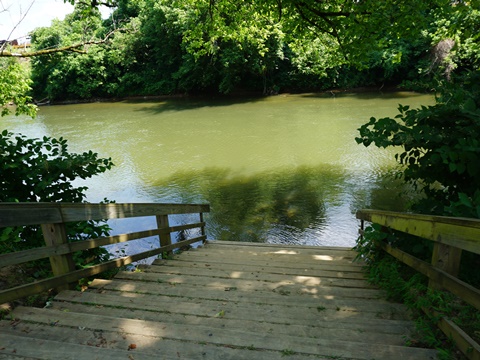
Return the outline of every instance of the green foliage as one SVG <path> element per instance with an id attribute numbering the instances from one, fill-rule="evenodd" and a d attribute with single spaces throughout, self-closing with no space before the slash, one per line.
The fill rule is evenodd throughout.
<path id="1" fill-rule="evenodd" d="M 398 115 L 394 118 L 372 119 L 360 128 L 360 137 L 356 138 L 357 142 L 368 146 L 372 143 L 379 147 L 399 147 L 399 152 L 396 156 L 397 161 L 403 166 L 401 176 L 425 194 L 426 198 L 417 205 L 416 209 L 430 213 L 472 217 L 480 217 L 480 154 L 480 109 L 478 80 L 480 73 L 470 73 L 469 79 L 470 83 L 463 81 L 464 87 L 450 85 L 439 98 L 436 105 L 417 109 L 410 109 L 405 106 L 400 106 Z"/>
<path id="2" fill-rule="evenodd" d="M 415 319 L 417 332 L 409 339 L 405 339 L 410 346 L 424 346 L 437 348 L 442 354 L 440 358 L 449 359 L 456 358 L 452 355 L 456 350 L 454 343 L 444 335 L 436 325 L 441 317 L 448 318 L 458 325 L 472 337 L 479 341 L 480 327 L 480 313 L 473 307 L 461 301 L 451 293 L 427 289 L 427 278 L 380 250 L 380 243 L 387 242 L 417 256 L 426 252 L 420 248 L 414 249 L 413 244 L 418 243 L 415 239 L 404 235 L 384 232 L 379 225 L 374 224 L 365 229 L 364 235 L 359 239 L 355 248 L 358 253 L 358 257 L 365 260 L 369 281 L 385 290 L 387 297 L 391 300 L 406 303 Z M 472 270 L 472 263 L 469 261 L 468 268 Z M 424 313 L 424 309 L 428 310 L 428 313 Z"/>
<path id="3" fill-rule="evenodd" d="M 83 50 L 87 53 L 70 52 L 66 53 L 56 53 L 34 57 L 31 62 L 32 70 L 32 79 L 34 83 L 34 96 L 39 99 L 45 98 L 62 100 L 71 98 L 82 99 L 98 97 L 106 97 L 116 93 L 118 86 L 116 79 L 118 72 L 115 67 L 115 57 L 110 60 L 107 47 L 101 47 L 97 45 L 86 45 Z M 103 28 L 100 13 L 96 12 L 85 14 L 82 10 L 77 8 L 72 14 L 68 15 L 64 21 L 54 20 L 50 28 L 38 28 L 32 34 L 32 43 L 37 51 L 52 48 L 79 44 L 89 41 L 100 41 L 104 36 L 105 29 Z"/>
<path id="4" fill-rule="evenodd" d="M 13 59 L 4 59 L 0 58 L 0 82 L 1 86 L 0 95 L 0 104 L 1 116 L 9 115 L 12 112 L 11 107 L 15 106 L 15 114 L 27 114 L 33 117 L 36 112 L 36 107 L 32 104 L 30 104 L 31 98 L 25 94 L 30 90 L 31 82 L 28 77 L 27 73 L 20 63 Z"/>
<path id="5" fill-rule="evenodd" d="M 417 67 L 423 79 L 415 85 L 433 87 L 437 92 L 437 100 L 434 106 L 413 109 L 400 105 L 398 115 L 394 118 L 373 118 L 359 129 L 360 135 L 355 141 L 366 146 L 373 144 L 379 147 L 397 147 L 396 159 L 401 167 L 398 175 L 424 195 L 412 206 L 413 210 L 423 213 L 480 218 L 480 141 L 480 88 L 479 84 L 480 76 L 478 69 L 480 54 L 478 27 L 480 16 L 478 4 L 467 2 L 445 3 L 442 7 L 440 3 L 429 11 L 432 21 L 422 29 L 421 37 L 433 45 L 429 61 L 418 62 Z M 386 289 L 390 297 L 405 302 L 415 313 L 420 314 L 422 309 L 432 309 L 439 314 L 419 315 L 416 324 L 422 338 L 409 341 L 413 345 L 424 344 L 440 348 L 442 357 L 450 359 L 452 355 L 441 341 L 442 336 L 436 326 L 439 316 L 447 316 L 478 340 L 480 321 L 478 311 L 463 303 L 450 294 L 432 291 L 426 288 L 426 279 L 382 252 L 378 242 L 387 241 L 392 245 L 423 260 L 430 261 L 432 252 L 431 242 L 404 235 L 382 233 L 380 227 L 366 229 L 363 239 L 359 239 L 356 247 L 361 257 L 366 258 L 371 281 Z M 477 286 L 479 282 L 478 275 L 470 270 L 478 267 L 479 255 L 464 251 L 459 278 Z"/>
<path id="6" fill-rule="evenodd" d="M 113 165 L 111 159 L 98 158 L 97 154 L 91 151 L 80 154 L 70 153 L 68 149 L 67 141 L 62 138 L 57 139 L 48 137 L 41 139 L 29 139 L 22 135 L 15 135 L 5 130 L 0 135 L 0 153 L 2 157 L 0 168 L 0 202 L 81 202 L 85 200 L 85 192 L 87 188 L 83 186 L 75 187 L 72 182 L 81 179 L 86 179 L 110 169 Z M 24 226 L 26 227 L 5 228 L 0 231 L 0 253 L 23 250 L 43 246 L 44 242 L 39 226 Z M 69 241 L 74 241 L 104 236 L 108 234 L 109 228 L 106 223 L 93 221 L 82 222 L 67 224 L 67 234 Z M 109 254 L 102 247 L 75 255 L 78 267 L 86 264 L 86 260 L 97 262 L 105 260 Z"/>
<path id="7" fill-rule="evenodd" d="M 91 151 L 80 154 L 69 153 L 67 142 L 63 137 L 58 139 L 47 137 L 40 139 L 29 139 L 22 135 L 15 135 L 5 130 L 0 135 L 0 151 L 2 155 L 1 172 L 0 170 L 1 182 L 0 201 L 17 202 L 21 201 L 34 202 L 38 201 L 57 202 L 61 201 L 72 202 L 82 202 L 85 197 L 84 193 L 85 187 L 74 187 L 72 183 L 73 179 L 86 179 L 96 174 L 101 173 L 111 168 L 112 164 L 111 159 L 100 159 L 96 153 Z"/>
<path id="8" fill-rule="evenodd" d="M 228 1 L 158 0 L 121 0 L 110 19 L 101 22 L 97 11 L 87 11 L 78 3 L 75 12 L 63 22 L 55 21 L 50 28 L 37 29 L 31 38 L 37 49 L 102 38 L 106 33 L 116 29 L 111 41 L 101 47 L 85 47 L 86 55 L 76 53 L 54 54 L 33 60 L 33 73 L 35 96 L 40 98 L 61 99 L 202 92 L 229 93 L 238 90 L 272 94 L 282 91 L 308 91 L 344 87 L 397 84 L 402 81 L 413 81 L 418 78 L 417 70 L 431 68 L 424 64 L 433 35 L 443 24 L 440 20 L 452 14 L 445 2 L 438 0 L 428 7 L 424 3 L 389 1 L 380 3 L 371 1 L 355 2 L 340 0 L 317 2 L 308 1 L 300 3 L 292 0 L 239 3 Z M 428 18 L 434 15 L 439 20 L 431 25 Z M 415 83 L 418 88 L 424 85 Z"/>

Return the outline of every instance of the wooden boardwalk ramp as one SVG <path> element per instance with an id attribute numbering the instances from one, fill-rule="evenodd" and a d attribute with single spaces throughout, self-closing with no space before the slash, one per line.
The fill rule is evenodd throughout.
<path id="1" fill-rule="evenodd" d="M 305 247 L 209 241 L 204 247 L 184 252 L 170 260 L 156 260 L 153 265 L 136 272 L 121 272 L 112 280 L 95 280 L 85 292 L 65 291 L 58 294 L 47 309 L 19 307 L 14 310 L 11 318 L 0 321 L 0 359 L 217 359 L 291 359 L 436 359 L 436 351 L 403 346 L 414 327 L 403 306 L 383 300 L 381 291 L 372 287 L 364 280 L 361 264 L 353 262 L 354 252 L 345 248 Z"/>

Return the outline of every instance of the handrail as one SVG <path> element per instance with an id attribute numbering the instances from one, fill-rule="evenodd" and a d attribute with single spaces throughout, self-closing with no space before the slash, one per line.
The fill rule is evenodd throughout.
<path id="1" fill-rule="evenodd" d="M 433 241 L 476 253 L 480 254 L 480 219 L 459 218 L 442 216 L 432 216 L 428 215 L 372 210 L 361 210 L 357 212 L 357 218 L 363 220 L 379 224 L 390 228 Z"/>
<path id="2" fill-rule="evenodd" d="M 94 220 L 148 216 L 167 215 L 209 212 L 209 204 L 189 204 L 121 203 L 104 204 L 84 203 L 16 203 L 0 202 L 0 227 L 33 225 L 47 223 L 58 223 Z"/>
<path id="3" fill-rule="evenodd" d="M 475 219 L 447 217 L 364 209 L 357 212 L 356 217 L 361 220 L 361 232 L 363 232 L 364 220 L 395 230 L 420 237 L 434 242 L 434 247 L 431 264 L 417 258 L 386 243 L 380 244 L 381 249 L 429 278 L 429 288 L 448 290 L 466 302 L 480 310 L 480 290 L 462 281 L 457 278 L 461 260 L 462 250 L 466 250 L 480 255 L 480 219 Z M 448 319 L 442 318 L 438 323 L 439 328 L 448 336 L 454 339 L 460 350 L 470 359 L 480 359 L 480 345 L 471 338 Z"/>
<path id="4" fill-rule="evenodd" d="M 0 267 L 18 264 L 49 257 L 54 277 L 4 290 L 0 292 L 0 304 L 31 295 L 53 288 L 63 289 L 79 279 L 95 275 L 110 269 L 124 266 L 136 261 L 168 252 L 201 241 L 206 241 L 205 224 L 203 214 L 210 211 L 209 204 L 165 204 L 143 203 L 109 204 L 74 203 L 0 203 L 0 227 L 40 225 L 45 239 L 46 246 L 27 250 L 4 254 L 0 254 Z M 155 216 L 157 225 L 157 229 L 142 231 L 87 240 L 68 242 L 65 231 L 65 224 L 71 222 L 138 217 Z M 73 252 L 96 248 L 102 246 L 141 239 L 152 236 L 159 236 L 160 242 L 160 247 L 132 255 L 126 256 L 84 269 L 76 270 L 72 258 Z M 170 226 L 168 216 L 176 214 L 199 213 L 199 222 L 175 226 Z M 200 228 L 200 236 L 178 242 L 172 244 L 170 233 L 194 228 Z"/>

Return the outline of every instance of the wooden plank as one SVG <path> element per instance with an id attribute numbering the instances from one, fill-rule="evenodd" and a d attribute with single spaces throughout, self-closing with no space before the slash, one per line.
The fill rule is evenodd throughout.
<path id="1" fill-rule="evenodd" d="M 292 257 L 299 256 L 327 255 L 331 255 L 332 257 L 354 259 L 357 255 L 356 251 L 350 250 L 326 249 L 319 247 L 315 250 L 311 249 L 301 249 L 300 247 L 296 249 L 279 247 L 267 247 L 257 248 L 240 246 L 230 245 L 212 245 L 207 243 L 203 246 L 210 251 L 215 252 L 233 253 L 252 254 L 256 254 L 260 256 L 273 255 L 284 255 Z"/>
<path id="2" fill-rule="evenodd" d="M 114 204 L 70 204 L 62 203 L 61 207 L 62 211 L 62 215 L 65 222 L 71 222 L 85 220 L 94 220 L 135 217 L 152 216 L 174 214 L 184 214 L 206 212 L 210 212 L 208 204 L 166 204 L 138 203 Z"/>
<path id="3" fill-rule="evenodd" d="M 96 314 L 101 314 L 108 309 L 110 316 L 118 316 L 114 310 L 118 309 L 124 313 L 124 317 L 139 319 L 185 323 L 189 324 L 210 319 L 217 321 L 225 318 L 216 316 L 211 317 L 199 316 L 193 314 L 178 312 L 179 308 L 172 306 L 173 311 L 168 311 L 163 305 L 152 311 L 140 309 L 137 303 L 130 301 L 125 303 L 125 307 L 120 307 L 114 302 L 119 295 L 113 291 L 105 291 L 104 287 L 101 292 L 102 296 L 97 296 L 92 303 L 71 301 L 67 298 L 68 294 L 63 292 L 53 303 L 53 308 L 59 309 L 63 311 L 72 311 Z M 368 333 L 390 334 L 395 336 L 408 334 L 415 328 L 410 320 L 396 320 L 377 318 L 363 318 L 360 322 L 353 316 L 340 320 L 336 318 L 332 321 L 332 316 L 328 317 L 327 314 L 323 314 L 327 309 L 337 311 L 335 298 L 330 300 L 331 304 L 325 304 L 325 309 L 321 308 L 322 302 L 310 301 L 304 304 L 305 299 L 301 299 L 301 306 L 316 309 L 318 313 L 322 312 L 323 317 L 319 322 L 317 317 L 301 322 L 288 320 L 290 325 L 296 324 L 305 327 L 318 327 L 330 329 L 337 329 L 356 330 L 359 334 Z M 297 300 L 273 295 L 268 299 L 260 297 L 245 297 L 229 298 L 226 294 L 234 292 L 217 292 L 220 296 L 215 299 L 215 292 L 209 291 L 198 296 L 188 290 L 165 303 L 172 305 L 176 297 L 179 302 L 200 303 L 204 300 L 239 303 L 247 308 L 249 303 L 289 306 Z M 339 305 L 358 306 L 359 311 L 366 308 L 367 301 L 352 299 L 338 299 Z M 278 324 L 282 322 L 272 315 L 265 321 L 260 324 Z M 231 315 L 229 319 L 247 323 L 252 322 L 258 322 L 258 319 L 251 319 L 244 317 L 240 319 L 233 319 Z M 162 290 L 157 293 L 152 290 L 151 295 L 159 294 L 164 296 Z M 111 298 L 103 297 L 103 294 L 115 296 Z M 80 310 L 86 306 L 89 310 Z M 372 305 L 368 311 L 373 312 Z M 140 291 L 136 294 L 147 294 Z M 215 326 L 209 322 L 209 326 Z M 384 303 L 380 300 L 379 305 Z M 321 312 L 318 310 L 320 304 Z M 238 328 L 249 328 L 251 326 Z"/>
<path id="4" fill-rule="evenodd" d="M 63 222 L 58 224 L 42 224 L 41 227 L 45 243 L 47 247 L 59 245 L 66 245 L 68 242 L 65 225 Z M 54 276 L 60 276 L 66 274 L 75 270 L 75 264 L 73 259 L 73 255 L 70 253 L 68 254 L 56 255 L 50 256 L 50 263 Z M 56 288 L 58 291 L 64 289 L 73 288 L 74 284 L 70 283 L 59 284 Z"/>
<path id="5" fill-rule="evenodd" d="M 15 354 L 2 354 L 0 351 L 0 359 L 3 360 L 13 360 L 11 359 L 18 360 L 39 360 L 40 358 L 27 357 Z"/>
<path id="6" fill-rule="evenodd" d="M 317 299 L 321 303 L 335 299 L 378 299 L 385 296 L 385 292 L 377 289 L 363 289 L 355 288 L 355 292 L 348 288 L 328 287 L 318 287 L 314 288 L 302 287 L 290 287 L 289 291 L 286 286 L 280 286 L 271 290 L 262 291 L 258 290 L 251 294 L 247 294 L 241 289 L 230 286 L 222 286 L 222 284 L 211 284 L 208 288 L 208 292 L 202 290 L 207 289 L 204 283 L 187 283 L 183 282 L 181 287 L 177 283 L 167 284 L 171 286 L 159 286 L 159 282 L 133 282 L 128 279 L 124 280 L 116 278 L 115 280 L 109 280 L 95 279 L 89 286 L 92 288 L 104 288 L 109 290 L 167 295 L 172 296 L 201 297 L 214 296 L 214 299 L 227 299 L 235 301 L 250 302 L 274 302 L 276 298 L 285 296 L 287 290 L 291 293 L 300 295 L 302 299 L 301 303 L 306 303 L 311 299 Z"/>
<path id="7" fill-rule="evenodd" d="M 204 228 L 206 225 L 206 223 L 202 221 L 202 222 L 175 226 L 166 228 L 161 230 L 166 231 L 170 233 L 185 230 L 197 228 Z M 205 235 L 203 232 L 202 235 Z"/>
<path id="8" fill-rule="evenodd" d="M 464 354 L 467 359 L 472 360 L 480 360 L 480 345 L 467 334 L 457 325 L 452 321 L 444 316 L 441 315 L 436 311 L 432 309 L 423 307 L 422 309 L 432 320 L 436 318 L 437 325 L 444 334 L 455 343 L 458 349 Z"/>
<path id="9" fill-rule="evenodd" d="M 159 229 L 164 228 L 169 228 L 169 220 L 168 215 L 157 215 L 156 218 L 157 226 Z M 170 245 L 172 243 L 171 238 L 171 236 L 169 232 L 163 232 L 160 236 L 160 246 L 162 247 Z"/>
<path id="10" fill-rule="evenodd" d="M 26 309 L 21 307 L 14 310 L 14 316 L 24 321 L 47 323 L 51 323 L 52 319 L 56 319 L 55 324 L 59 327 L 81 327 L 103 331 L 117 332 L 119 327 L 124 334 L 133 334 L 153 337 L 182 340 L 187 341 L 204 342 L 221 346 L 251 346 L 255 348 L 262 348 L 267 350 L 280 351 L 290 348 L 294 353 L 311 354 L 323 356 L 336 356 L 360 359 L 370 359 L 374 357 L 386 360 L 410 359 L 414 360 L 431 359 L 436 356 L 436 352 L 431 350 L 381 344 L 371 344 L 367 346 L 363 343 L 325 339 L 313 339 L 297 336 L 278 336 L 266 333 L 262 334 L 239 330 L 225 328 L 221 330 L 214 331 L 208 327 L 199 325 L 195 326 L 195 332 L 185 325 L 170 323 L 162 323 L 133 319 L 118 319 L 111 317 L 97 315 L 97 316 L 64 312 L 58 312 L 52 309 Z"/>
<path id="11" fill-rule="evenodd" d="M 353 259 L 357 256 L 357 253 L 352 249 L 340 247 L 326 247 L 318 246 L 314 247 L 292 246 L 274 245 L 276 246 L 246 246 L 241 243 L 229 241 L 221 241 L 213 242 L 209 240 L 204 247 L 210 251 L 215 251 L 219 250 L 224 251 L 233 251 L 243 253 L 265 254 L 294 255 L 329 255 Z"/>
<path id="12" fill-rule="evenodd" d="M 366 321 L 367 325 L 359 322 L 349 321 L 323 321 L 310 327 L 305 324 L 290 322 L 288 326 L 274 322 L 260 321 L 253 319 L 234 319 L 217 316 L 199 316 L 169 312 L 146 311 L 142 309 L 132 309 L 131 306 L 123 308 L 116 305 L 111 306 L 98 303 L 92 305 L 80 303 L 62 302 L 54 301 L 53 309 L 64 311 L 108 316 L 118 318 L 136 319 L 159 322 L 182 324 L 190 327 L 200 325 L 216 330 L 225 328 L 232 329 L 247 329 L 253 333 L 272 333 L 280 336 L 285 335 L 299 336 L 311 338 L 332 338 L 347 341 L 396 345 L 405 345 L 404 336 L 409 336 L 413 330 L 413 327 L 396 327 L 399 331 L 395 333 L 390 333 L 380 326 Z M 388 321 L 383 321 L 383 325 L 388 329 Z M 192 303 L 197 301 L 192 299 Z"/>
<path id="13" fill-rule="evenodd" d="M 259 250 L 266 248 L 283 248 L 299 250 L 313 250 L 324 249 L 352 251 L 351 247 L 326 246 L 320 246 L 298 245 L 279 244 L 269 243 L 243 242 L 239 241 L 223 240 L 214 240 L 210 239 L 205 243 L 207 244 L 223 246 L 234 246 L 251 247 L 256 248 Z M 267 250 L 270 251 L 270 249 Z"/>
<path id="14" fill-rule="evenodd" d="M 443 244 L 439 243 L 435 243 L 434 245 L 432 257 L 432 266 L 445 272 L 455 277 L 457 277 L 459 273 L 461 261 L 462 251 L 461 249 L 453 247 Z M 429 287 L 437 290 L 441 290 L 442 288 L 439 284 L 431 280 L 429 282 Z"/>
<path id="15" fill-rule="evenodd" d="M 202 259 L 208 261 L 216 261 L 220 260 L 226 263 L 235 263 L 247 261 L 255 261 L 266 264 L 276 263 L 280 261 L 289 266 L 301 267 L 306 265 L 327 264 L 355 264 L 351 260 L 329 255 L 296 255 L 274 254 L 263 254 L 251 255 L 228 251 L 228 252 L 219 250 L 215 251 L 194 251 L 185 252 L 185 259 L 192 261 L 198 261 Z M 360 268 L 363 265 L 358 264 Z M 178 260 L 178 256 L 174 258 Z M 211 259 L 216 259 L 218 260 L 209 260 Z"/>
<path id="16" fill-rule="evenodd" d="M 241 265 L 246 265 L 264 267 L 265 269 L 274 268 L 283 268 L 287 271 L 303 271 L 306 269 L 319 269 L 317 270 L 327 269 L 339 271 L 362 271 L 365 266 L 358 263 L 339 263 L 332 261 L 318 261 L 306 263 L 298 261 L 280 262 L 276 261 L 279 259 L 268 259 L 237 257 L 230 257 L 226 258 L 211 256 L 207 256 L 200 254 L 197 256 L 191 253 L 199 253 L 194 249 L 189 249 L 188 253 L 189 255 L 185 257 L 178 256 L 174 256 L 174 260 L 180 264 L 186 262 L 200 264 L 213 264 L 230 266 Z"/>
<path id="17" fill-rule="evenodd" d="M 26 339 L 30 338 L 47 340 L 58 339 L 67 346 L 77 342 L 97 348 L 126 350 L 132 344 L 136 344 L 136 349 L 129 351 L 127 358 L 113 350 L 114 359 L 138 360 L 149 359 L 151 355 L 155 356 L 155 360 L 168 359 L 171 355 L 176 359 L 202 359 L 249 360 L 255 359 L 268 360 L 276 360 L 283 359 L 284 353 L 277 351 L 268 351 L 250 347 L 235 348 L 231 346 L 219 346 L 212 344 L 182 341 L 178 340 L 162 339 L 133 334 L 120 334 L 112 332 L 83 329 L 59 327 L 41 324 L 24 323 L 17 326 L 17 331 L 7 328 L 0 322 L 1 332 Z M 311 355 L 296 354 L 288 355 L 288 360 L 313 360 Z M 53 353 L 47 359 L 58 360 L 65 360 L 65 356 L 53 357 L 57 354 Z M 104 359 L 102 356 L 94 357 L 87 352 L 87 360 Z M 327 358 L 314 356 L 316 360 L 326 360 Z M 30 360 L 34 358 L 18 357 L 23 360 Z M 73 356 L 71 359 L 82 359 Z M 108 359 L 109 351 L 105 351 Z M 4 359 L 12 359 L 10 356 Z"/>
<path id="18" fill-rule="evenodd" d="M 432 265 L 437 268 L 446 272 L 453 276 L 457 277 L 459 272 L 462 250 L 458 248 L 453 247 L 443 244 L 439 243 L 435 243 L 432 258 Z"/>
<path id="19" fill-rule="evenodd" d="M 0 227 L 30 225 L 46 223 L 77 222 L 77 221 L 135 217 L 163 215 L 170 214 L 183 214 L 192 213 L 209 212 L 210 208 L 208 204 L 162 204 L 140 203 L 93 204 L 85 203 L 0 203 Z"/>
<path id="20" fill-rule="evenodd" d="M 314 325 L 318 321 L 323 321 L 344 319 L 359 322 L 358 319 L 371 319 L 406 320 L 406 307 L 400 304 L 377 301 L 374 307 L 364 301 L 335 299 L 329 300 L 323 299 L 316 302 L 311 300 L 300 306 L 295 306 L 303 297 L 295 294 L 280 296 L 272 293 L 273 301 L 263 298 L 260 302 L 250 301 L 239 301 L 215 298 L 208 289 L 204 294 L 197 296 L 189 296 L 177 297 L 160 294 L 125 292 L 121 293 L 113 291 L 89 292 L 62 292 L 57 296 L 56 300 L 85 303 L 100 304 L 111 306 L 121 306 L 143 310 L 177 313 L 201 316 L 213 316 L 222 310 L 229 313 L 223 318 L 263 321 L 270 323 L 297 323 Z"/>
<path id="21" fill-rule="evenodd" d="M 437 283 L 442 287 L 451 292 L 478 309 L 480 309 L 480 290 L 456 278 L 445 272 L 435 268 L 429 264 L 414 257 L 400 250 L 394 248 L 389 245 L 383 244 L 382 248 L 388 253 L 401 261 L 411 267 L 425 275 L 430 279 Z"/>
<path id="22" fill-rule="evenodd" d="M 447 318 L 443 316 L 434 310 L 429 308 L 423 307 L 422 309 L 430 318 L 436 322 L 438 326 L 446 336 L 454 342 L 459 350 L 464 354 L 466 358 L 472 360 L 472 359 L 479 360 L 480 358 L 480 345 L 467 334 L 458 326 L 454 322 Z"/>
<path id="23" fill-rule="evenodd" d="M 178 257 L 174 260 L 170 260 L 158 259 L 153 262 L 151 266 L 168 266 L 173 268 L 180 267 L 190 267 L 219 269 L 228 270 L 261 271 L 267 273 L 285 273 L 301 275 L 314 275 L 318 272 L 325 271 L 332 271 L 346 273 L 358 274 L 364 277 L 365 271 L 364 273 L 363 267 L 356 264 L 314 264 L 316 265 L 306 264 L 303 266 L 296 266 L 296 263 L 290 264 L 272 263 L 267 266 L 264 261 L 254 261 L 250 260 L 248 263 L 241 261 L 237 263 L 223 263 L 219 261 L 208 261 L 208 259 L 192 260 L 184 260 Z"/>
<path id="24" fill-rule="evenodd" d="M 418 219 L 421 221 L 438 223 L 449 224 L 474 228 L 480 228 L 480 220 L 474 218 L 454 217 L 431 215 L 400 212 L 366 209 L 362 209 L 356 212 L 357 219 L 365 220 L 371 222 L 371 217 L 375 215 L 381 215 L 391 217 L 396 217 L 406 219 Z"/>
<path id="25" fill-rule="evenodd" d="M 157 229 L 155 230 L 151 230 L 105 237 L 89 240 L 72 242 L 70 243 L 52 246 L 37 248 L 13 253 L 1 254 L 0 257 L 0 263 L 3 266 L 7 266 L 36 260 L 55 255 L 60 255 L 94 248 L 107 245 L 135 240 L 158 235 L 162 231 Z"/>
<path id="26" fill-rule="evenodd" d="M 57 204 L 45 203 L 18 203 L 0 202 L 0 227 L 35 225 L 45 223 L 58 223 L 62 222 L 62 217 L 60 208 Z"/>
<path id="27" fill-rule="evenodd" d="M 205 266 L 201 267 L 197 266 L 170 266 L 170 263 L 175 263 L 178 261 L 169 261 L 163 266 L 154 265 L 144 270 L 147 273 L 160 273 L 174 275 L 212 276 L 226 278 L 236 278 L 246 280 L 255 280 L 263 277 L 268 274 L 274 277 L 283 278 L 292 277 L 317 279 L 320 278 L 337 278 L 348 279 L 365 280 L 365 274 L 361 272 L 346 272 L 330 270 L 318 270 L 314 272 L 307 273 L 307 271 L 299 271 L 293 274 L 289 271 L 279 268 L 279 272 L 273 272 L 270 270 L 265 271 L 260 267 L 247 267 L 229 266 L 225 265 L 224 267 L 218 266 Z"/>
<path id="28" fill-rule="evenodd" d="M 264 252 L 253 251 L 234 249 L 229 249 L 231 248 L 223 249 L 206 247 L 208 254 L 223 254 L 226 256 L 234 255 L 235 256 L 245 256 L 271 258 L 296 259 L 308 261 L 317 259 L 327 261 L 338 261 L 352 263 L 356 256 L 356 254 L 352 252 L 348 253 L 342 252 L 329 251 L 305 253 L 295 252 L 294 250 L 278 249 L 274 251 Z"/>
<path id="29" fill-rule="evenodd" d="M 457 346 L 465 356 L 468 360 L 480 360 L 480 345 L 476 342 L 467 334 L 460 328 L 454 323 L 450 320 L 445 318 L 441 318 L 437 325 L 447 337 L 453 340 Z"/>
<path id="30" fill-rule="evenodd" d="M 199 215 L 200 222 L 204 224 L 201 227 L 201 234 L 206 236 L 205 226 L 204 217 L 204 213 L 202 212 L 200 212 Z M 204 242 L 205 244 L 205 241 Z"/>
<path id="31" fill-rule="evenodd" d="M 201 227 L 205 223 L 194 223 L 166 228 L 149 230 L 125 234 L 123 234 L 82 241 L 78 241 L 65 244 L 38 248 L 6 254 L 0 254 L 0 263 L 3 266 L 7 266 L 45 258 L 54 255 L 61 255 L 108 245 L 136 240 L 159 235 L 166 232 L 172 232 Z"/>
<path id="32" fill-rule="evenodd" d="M 134 359 L 133 352 L 129 351 L 125 348 L 124 350 L 114 349 L 108 349 L 96 346 L 80 345 L 73 343 L 65 343 L 48 339 L 37 339 L 15 334 L 2 333 L 2 348 L 0 352 L 10 357 L 6 358 L 15 359 L 17 355 L 24 357 L 39 359 L 64 360 L 66 359 L 85 360 L 101 359 L 104 360 Z M 169 359 L 175 359 L 175 356 L 166 356 L 151 354 L 145 354 L 138 351 L 134 354 L 146 360 Z"/>
<path id="33" fill-rule="evenodd" d="M 201 283 L 205 286 L 222 286 L 227 287 L 231 286 L 247 290 L 265 290 L 269 291 L 283 287 L 291 287 L 295 292 L 302 288 L 307 289 L 312 289 L 320 287 L 337 287 L 369 289 L 375 287 L 364 280 L 329 278 L 301 277 L 303 276 L 291 277 L 275 276 L 275 274 L 270 274 L 262 278 L 251 280 L 246 280 L 235 278 L 229 278 L 218 276 L 217 277 L 211 276 L 172 275 L 157 273 L 134 273 L 121 271 L 116 276 L 117 278 L 141 281 L 146 281 L 162 283 Z"/>
<path id="34" fill-rule="evenodd" d="M 3 360 L 40 360 L 40 358 L 27 357 L 18 355 L 16 354 L 1 354 L 0 352 L 0 359 Z"/>
<path id="35" fill-rule="evenodd" d="M 365 220 L 430 240 L 458 248 L 480 254 L 480 219 L 473 219 L 459 218 L 413 214 L 400 213 L 384 211 L 368 210 L 360 210 L 357 214 L 357 218 Z"/>
<path id="36" fill-rule="evenodd" d="M 111 280 L 96 280 L 89 286 L 93 289 L 105 290 L 167 296 L 177 298 L 194 298 L 221 301 L 233 301 L 239 303 L 249 303 L 287 305 L 294 303 L 298 307 L 315 307 L 322 306 L 326 309 L 358 309 L 354 311 L 376 312 L 381 309 L 396 312 L 405 312 L 404 305 L 389 302 L 381 299 L 383 292 L 379 290 L 369 291 L 371 289 L 326 288 L 309 288 L 294 286 L 279 285 L 275 287 L 262 289 L 257 287 L 255 293 L 248 293 L 248 288 L 238 288 L 234 282 L 211 282 L 210 286 L 206 286 L 207 281 L 201 281 L 197 283 L 173 282 L 158 283 L 138 282 L 119 279 Z M 378 306 L 377 310 L 372 304 Z"/>
<path id="37" fill-rule="evenodd" d="M 158 255 L 166 251 L 170 251 L 190 244 L 204 240 L 204 235 L 196 238 L 191 239 L 180 242 L 161 248 L 151 250 L 105 262 L 101 264 L 84 269 L 73 271 L 67 274 L 54 277 L 29 284 L 19 286 L 6 290 L 0 291 L 0 303 L 5 303 L 17 299 L 36 294 L 62 285 L 66 283 L 71 283 L 83 278 L 89 277 L 111 269 L 121 267 L 142 259 Z"/>

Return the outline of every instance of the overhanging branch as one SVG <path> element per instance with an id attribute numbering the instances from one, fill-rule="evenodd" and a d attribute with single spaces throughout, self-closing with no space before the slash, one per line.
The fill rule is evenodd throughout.
<path id="1" fill-rule="evenodd" d="M 111 31 L 105 38 L 101 40 L 89 41 L 67 46 L 57 48 L 40 50 L 31 52 L 17 52 L 19 53 L 14 52 L 4 51 L 5 50 L 0 51 L 0 57 L 13 57 L 24 58 L 40 56 L 57 53 L 64 52 L 74 52 L 84 54 L 88 53 L 86 50 L 82 50 L 79 48 L 89 45 L 98 45 L 106 43 L 110 37 L 115 31 Z M 121 29 L 115 30 L 117 31 Z"/>

